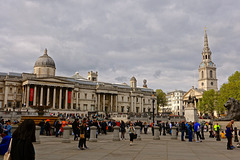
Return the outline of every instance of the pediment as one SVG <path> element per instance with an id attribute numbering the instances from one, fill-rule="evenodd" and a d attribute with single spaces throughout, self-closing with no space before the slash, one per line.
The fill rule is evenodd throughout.
<path id="1" fill-rule="evenodd" d="M 195 96 L 198 100 L 198 98 L 202 98 L 203 92 L 202 90 L 194 89 L 193 88 L 191 89 L 186 93 L 185 94 L 183 97 L 184 100 L 186 100 L 190 97 L 188 96 Z"/>

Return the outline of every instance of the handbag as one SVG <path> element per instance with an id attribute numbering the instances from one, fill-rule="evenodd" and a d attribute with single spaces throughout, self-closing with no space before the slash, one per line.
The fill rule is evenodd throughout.
<path id="1" fill-rule="evenodd" d="M 85 137 L 85 135 L 84 134 L 80 134 L 80 139 L 84 139 Z"/>
<path id="2" fill-rule="evenodd" d="M 11 154 L 10 156 L 12 142 L 12 138 L 11 138 L 8 150 L 4 155 L 4 156 L 3 160 L 11 160 Z"/>

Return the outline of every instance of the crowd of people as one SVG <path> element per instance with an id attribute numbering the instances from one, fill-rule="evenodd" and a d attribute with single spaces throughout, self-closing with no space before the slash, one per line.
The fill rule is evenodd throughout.
<path id="1" fill-rule="evenodd" d="M 107 134 L 107 132 L 114 132 L 114 126 L 119 126 L 119 131 L 121 134 L 121 140 L 126 140 L 126 133 L 128 133 L 130 138 L 130 145 L 133 145 L 133 140 L 137 138 L 135 127 L 139 126 L 140 130 L 140 134 L 148 134 L 149 130 L 153 134 L 155 125 L 159 126 L 159 136 L 166 136 L 167 134 L 172 135 L 172 126 L 175 126 L 177 129 L 177 134 L 181 134 L 181 141 L 185 141 L 186 138 L 190 142 L 201 142 L 205 139 L 204 136 L 204 132 L 209 132 L 211 137 L 227 139 L 227 149 L 231 151 L 234 147 L 232 144 L 232 140 L 234 128 L 233 127 L 234 121 L 229 122 L 224 130 L 220 134 L 220 126 L 217 122 L 214 126 L 210 123 L 202 122 L 201 123 L 195 122 L 185 122 L 184 120 L 181 122 L 167 122 L 159 121 L 155 124 L 149 124 L 145 122 L 138 121 L 134 122 L 128 121 L 129 122 L 102 119 L 104 120 L 92 119 L 88 117 L 80 119 L 76 118 L 73 122 L 65 119 L 57 120 L 54 123 L 52 127 L 49 119 L 43 120 L 38 124 L 41 127 L 40 134 L 48 136 L 53 135 L 57 137 L 62 137 L 64 130 L 65 125 L 71 125 L 75 141 L 79 141 L 78 146 L 79 149 L 82 150 L 88 149 L 86 142 L 86 140 L 90 138 L 90 132 L 91 126 L 95 126 L 97 128 L 96 133 L 96 137 L 100 134 Z M 32 143 L 36 141 L 35 134 L 35 122 L 32 120 L 24 120 L 19 126 L 12 134 L 12 128 L 10 120 L 4 121 L 2 118 L 0 121 L 0 134 L 2 138 L 2 142 L 0 144 L 0 154 L 3 155 L 7 152 L 10 152 L 12 159 L 35 159 L 35 152 Z M 14 121 L 13 123 L 16 124 L 20 122 Z M 240 136 L 240 131 L 238 132 L 239 136 Z"/>

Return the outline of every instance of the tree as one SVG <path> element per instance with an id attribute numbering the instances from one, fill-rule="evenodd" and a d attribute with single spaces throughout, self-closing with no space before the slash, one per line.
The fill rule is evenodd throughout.
<path id="1" fill-rule="evenodd" d="M 224 105 L 228 100 L 231 96 L 239 101 L 240 101 L 240 72 L 236 71 L 235 73 L 231 75 L 228 79 L 228 83 L 225 83 L 221 86 L 218 98 L 217 109 L 218 112 L 221 113 L 225 110 Z"/>
<path id="2" fill-rule="evenodd" d="M 160 89 L 156 89 L 157 101 L 157 106 L 159 106 L 159 105 L 164 107 L 165 106 L 167 105 L 167 101 L 166 94 Z"/>
<path id="3" fill-rule="evenodd" d="M 219 93 L 215 92 L 215 90 L 211 89 L 212 90 L 205 91 L 203 94 L 202 100 L 201 98 L 198 108 L 199 106 L 199 110 L 202 115 L 202 113 L 206 114 L 204 113 L 209 113 L 213 116 L 214 115 L 214 111 L 216 108 L 216 106 L 218 94 Z"/>

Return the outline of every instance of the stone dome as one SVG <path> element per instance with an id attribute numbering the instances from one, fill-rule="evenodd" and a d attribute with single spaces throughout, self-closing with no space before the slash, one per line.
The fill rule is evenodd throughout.
<path id="1" fill-rule="evenodd" d="M 136 81 L 136 78 L 134 76 L 129 80 L 132 81 Z"/>
<path id="2" fill-rule="evenodd" d="M 47 50 L 46 48 L 45 51 L 44 55 L 40 56 L 35 63 L 34 67 L 51 67 L 56 69 L 54 60 L 49 56 L 48 57 Z"/>

